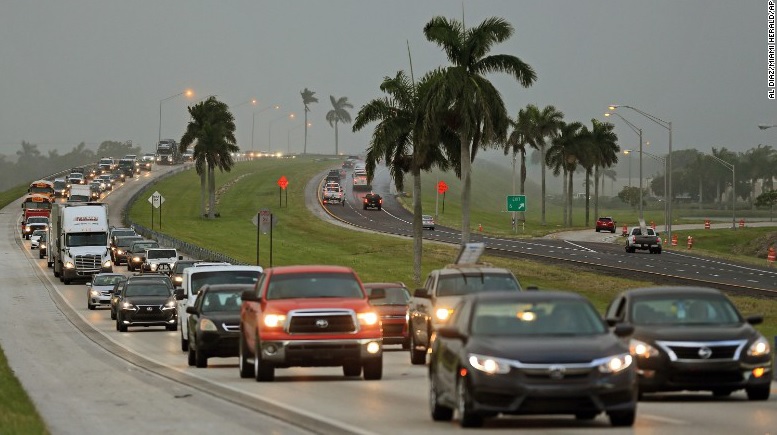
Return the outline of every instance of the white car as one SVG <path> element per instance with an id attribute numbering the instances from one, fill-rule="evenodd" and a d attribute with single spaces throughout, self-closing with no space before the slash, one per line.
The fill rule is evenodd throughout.
<path id="1" fill-rule="evenodd" d="M 164 273 L 168 274 L 172 272 L 174 265 L 178 260 L 182 260 L 184 258 L 178 255 L 177 250 L 173 248 L 150 248 L 146 250 L 145 257 L 145 261 L 141 266 L 141 272 L 147 271 L 154 272 Z"/>
<path id="2" fill-rule="evenodd" d="M 429 215 L 422 215 L 422 227 L 423 229 L 427 229 L 434 230 L 435 228 L 435 222 L 433 216 Z"/>
<path id="3" fill-rule="evenodd" d="M 112 291 L 116 283 L 128 279 L 125 275 L 118 273 L 100 273 L 93 276 L 92 281 L 86 283 L 87 289 L 87 309 L 94 310 L 96 306 L 102 305 L 109 306 L 112 295 Z"/>
<path id="4" fill-rule="evenodd" d="M 42 236 L 44 236 L 47 232 L 47 230 L 43 229 L 38 229 L 40 230 L 36 230 L 31 234 L 30 239 L 30 249 L 38 249 L 40 244 L 40 240 Z"/>

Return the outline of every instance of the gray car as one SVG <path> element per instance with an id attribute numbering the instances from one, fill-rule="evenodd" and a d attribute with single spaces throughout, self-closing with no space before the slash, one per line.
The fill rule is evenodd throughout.
<path id="1" fill-rule="evenodd" d="M 103 305 L 108 306 L 110 303 L 111 295 L 115 285 L 119 282 L 128 279 L 125 275 L 118 273 L 101 273 L 94 275 L 92 281 L 86 283 L 87 289 L 87 305 L 88 309 L 93 310 L 98 306 Z"/>

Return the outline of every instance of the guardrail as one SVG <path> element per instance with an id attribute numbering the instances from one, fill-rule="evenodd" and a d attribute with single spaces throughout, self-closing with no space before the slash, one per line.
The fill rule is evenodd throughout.
<path id="1" fill-rule="evenodd" d="M 192 169 L 192 166 L 183 166 L 175 170 L 169 172 L 156 178 L 143 188 L 131 196 L 127 203 L 124 206 L 121 213 L 123 225 L 128 227 L 132 227 L 137 233 L 146 238 L 156 240 L 162 246 L 175 248 L 178 252 L 195 259 L 200 259 L 209 261 L 226 262 L 237 265 L 247 265 L 247 263 L 238 260 L 221 253 L 180 240 L 163 233 L 158 232 L 136 223 L 129 218 L 129 206 L 136 201 L 156 184 L 161 180 L 184 171 Z"/>

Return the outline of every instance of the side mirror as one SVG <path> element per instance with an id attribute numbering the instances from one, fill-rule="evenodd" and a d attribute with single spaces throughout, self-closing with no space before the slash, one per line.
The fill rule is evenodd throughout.
<path id="1" fill-rule="evenodd" d="M 176 288 L 174 292 L 174 296 L 176 300 L 181 300 L 185 299 L 185 295 L 184 290 L 183 288 Z"/>
<path id="2" fill-rule="evenodd" d="M 426 288 L 416 288 L 413 294 L 413 297 L 420 298 L 430 299 L 430 296 Z"/>
<path id="3" fill-rule="evenodd" d="M 605 319 L 606 322 L 609 327 L 614 327 L 619 323 L 619 319 L 614 317 L 609 317 Z"/>
<path id="4" fill-rule="evenodd" d="M 199 314 L 197 309 L 193 306 L 187 306 L 186 309 L 186 313 L 195 315 Z"/>
<path id="5" fill-rule="evenodd" d="M 763 323 L 763 315 L 752 315 L 747 317 L 746 318 L 746 322 L 751 325 L 757 325 Z"/>
<path id="6" fill-rule="evenodd" d="M 452 326 L 442 326 L 438 328 L 437 333 L 440 337 L 452 339 L 457 339 L 466 341 L 466 335 L 462 334 L 458 329 Z"/>
<path id="7" fill-rule="evenodd" d="M 255 290 L 247 290 L 241 293 L 241 300 L 244 301 L 258 302 L 260 299 L 258 295 L 253 291 Z"/>
<path id="8" fill-rule="evenodd" d="M 178 260 L 183 260 L 183 256 L 178 256 Z"/>
<path id="9" fill-rule="evenodd" d="M 613 331 L 616 336 L 621 337 L 626 337 L 632 335 L 634 331 L 634 326 L 629 324 L 620 323 L 615 326 Z"/>

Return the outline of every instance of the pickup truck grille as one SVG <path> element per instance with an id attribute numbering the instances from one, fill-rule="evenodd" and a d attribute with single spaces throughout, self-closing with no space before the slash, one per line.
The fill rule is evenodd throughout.
<path id="1" fill-rule="evenodd" d="M 357 327 L 354 313 L 349 310 L 301 310 L 289 312 L 290 317 L 288 329 L 288 333 L 293 334 L 322 334 L 345 333 L 352 333 L 356 332 Z"/>
<path id="2" fill-rule="evenodd" d="M 76 270 L 79 271 L 92 271 L 101 269 L 101 256 L 97 255 L 79 255 L 74 258 Z"/>

